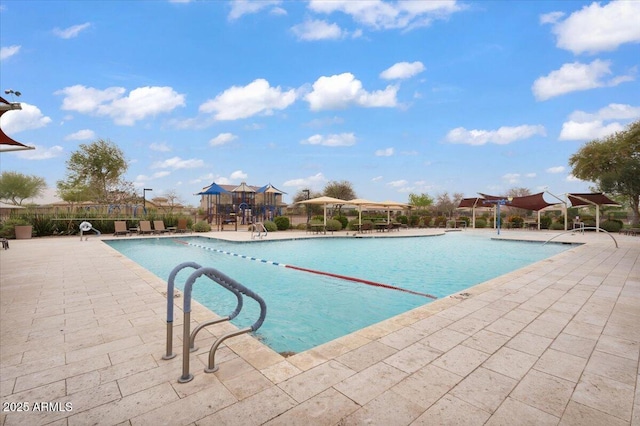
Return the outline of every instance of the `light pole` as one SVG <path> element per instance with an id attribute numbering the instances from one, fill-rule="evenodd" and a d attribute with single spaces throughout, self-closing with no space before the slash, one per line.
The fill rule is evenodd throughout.
<path id="1" fill-rule="evenodd" d="M 143 188 L 143 210 L 146 214 L 146 192 L 149 191 L 153 191 L 153 189 L 145 188 Z"/>
<path id="2" fill-rule="evenodd" d="M 310 191 L 309 189 L 305 189 L 301 191 L 306 195 L 306 200 L 309 200 L 310 198 Z M 307 224 L 309 223 L 310 219 L 310 213 L 309 206 L 307 203 L 306 207 L 307 213 Z"/>

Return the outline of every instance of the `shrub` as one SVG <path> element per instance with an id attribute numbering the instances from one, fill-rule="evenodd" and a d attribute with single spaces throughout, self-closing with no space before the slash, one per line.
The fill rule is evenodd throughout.
<path id="1" fill-rule="evenodd" d="M 409 221 L 409 226 L 414 227 L 418 227 L 421 220 L 421 219 L 419 215 L 414 214 L 410 216 Z"/>
<path id="2" fill-rule="evenodd" d="M 278 227 L 275 222 L 267 220 L 263 224 L 265 228 L 268 232 L 276 232 L 278 229 Z"/>
<path id="3" fill-rule="evenodd" d="M 486 220 L 481 218 L 477 218 L 475 222 L 475 227 L 478 228 L 485 228 L 487 224 Z"/>
<path id="4" fill-rule="evenodd" d="M 551 224 L 548 229 L 551 230 L 564 230 L 564 224 L 559 222 L 555 222 Z"/>
<path id="5" fill-rule="evenodd" d="M 458 220 L 460 221 L 464 221 L 466 227 L 469 227 L 471 222 L 471 218 L 470 218 L 466 216 L 460 216 Z"/>
<path id="6" fill-rule="evenodd" d="M 290 222 L 288 217 L 282 216 L 278 216 L 274 218 L 274 222 L 277 226 L 277 230 L 288 230 L 290 226 Z"/>
<path id="7" fill-rule="evenodd" d="M 340 231 L 342 228 L 342 223 L 339 221 L 335 219 L 328 219 L 326 225 L 326 230 L 329 231 Z"/>
<path id="8" fill-rule="evenodd" d="M 307 228 L 307 224 L 305 223 L 300 223 L 296 225 L 295 229 L 300 230 L 306 230 Z"/>
<path id="9" fill-rule="evenodd" d="M 434 220 L 434 226 L 436 227 L 440 227 L 441 225 L 446 226 L 446 224 L 447 220 L 445 216 L 437 216 Z"/>
<path id="10" fill-rule="evenodd" d="M 192 230 L 195 232 L 207 232 L 211 231 L 211 226 L 205 221 L 199 221 L 193 225 Z"/>
<path id="11" fill-rule="evenodd" d="M 549 229 L 550 226 L 552 222 L 552 218 L 549 216 L 542 216 L 540 219 L 540 228 L 543 229 Z"/>
<path id="12" fill-rule="evenodd" d="M 623 223 L 621 220 L 613 219 L 612 220 L 608 220 L 601 223 L 600 226 L 603 229 L 609 232 L 618 232 L 622 229 L 623 225 Z"/>
<path id="13" fill-rule="evenodd" d="M 513 215 L 515 216 L 510 216 L 506 219 L 511 224 L 513 228 L 522 228 L 523 226 L 524 220 L 521 216 Z"/>
<path id="14" fill-rule="evenodd" d="M 408 217 L 405 215 L 400 215 L 396 218 L 397 222 L 398 222 L 404 225 L 408 225 L 409 224 Z"/>
<path id="15" fill-rule="evenodd" d="M 31 225 L 31 223 L 25 219 L 19 218 L 11 218 L 2 223 L 2 227 L 0 229 L 0 237 L 12 239 L 15 238 L 15 226 Z"/>
<path id="16" fill-rule="evenodd" d="M 345 216 L 334 216 L 333 218 L 334 220 L 338 220 L 341 224 L 341 229 L 346 229 L 348 225 L 349 221 L 347 217 Z"/>
<path id="17" fill-rule="evenodd" d="M 346 229 L 348 229 L 354 231 L 358 229 L 359 220 L 357 219 L 355 219 L 348 222 L 348 225 Z"/>

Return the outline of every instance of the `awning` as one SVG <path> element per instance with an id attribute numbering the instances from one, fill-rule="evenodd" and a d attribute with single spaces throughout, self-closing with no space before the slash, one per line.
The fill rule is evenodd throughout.
<path id="1" fill-rule="evenodd" d="M 544 191 L 536 194 L 526 196 L 514 197 L 508 202 L 508 206 L 528 210 L 538 211 L 558 203 L 549 203 L 543 199 Z M 479 193 L 486 200 L 491 201 L 495 201 L 504 199 L 506 200 L 509 198 L 505 196 L 495 196 Z"/>
<path id="2" fill-rule="evenodd" d="M 0 152 L 5 152 L 23 150 L 28 150 L 35 149 L 35 147 L 28 146 L 16 141 L 5 134 L 3 130 L 0 127 Z M 20 103 L 11 103 L 4 99 L 5 98 L 0 97 L 0 117 L 5 113 L 12 110 L 22 110 Z"/>
<path id="3" fill-rule="evenodd" d="M 599 206 L 605 205 L 606 206 L 620 206 L 619 204 L 612 200 L 602 193 L 577 193 L 573 194 L 567 194 L 570 202 L 573 207 L 598 205 Z"/>

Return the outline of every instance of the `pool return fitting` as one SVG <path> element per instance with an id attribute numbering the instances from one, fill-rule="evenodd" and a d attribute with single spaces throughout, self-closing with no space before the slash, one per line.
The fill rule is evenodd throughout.
<path id="1" fill-rule="evenodd" d="M 234 319 L 240 312 L 243 306 L 243 294 L 255 300 L 260 305 L 260 314 L 258 319 L 252 326 L 226 333 L 216 339 L 209 352 L 208 368 L 203 371 L 210 373 L 217 371 L 219 367 L 215 366 L 215 353 L 221 343 L 228 338 L 255 331 L 261 327 L 266 316 L 266 305 L 263 299 L 258 295 L 241 284 L 212 267 L 204 267 L 194 262 L 185 262 L 175 267 L 171 272 L 168 279 L 167 304 L 167 331 L 166 354 L 161 358 L 167 360 L 173 358 L 177 355 L 172 352 L 173 330 L 173 304 L 175 281 L 176 276 L 182 269 L 189 268 L 195 269 L 188 278 L 184 286 L 184 295 L 183 310 L 184 314 L 183 325 L 183 362 L 182 374 L 178 380 L 179 383 L 185 383 L 193 380 L 193 375 L 189 373 L 189 356 L 191 351 L 195 351 L 195 338 L 198 332 L 205 327 Z M 202 323 L 191 332 L 190 327 L 190 321 L 192 288 L 198 278 L 202 277 L 203 275 L 215 282 L 234 294 L 237 299 L 237 305 L 234 311 L 229 315 Z"/>

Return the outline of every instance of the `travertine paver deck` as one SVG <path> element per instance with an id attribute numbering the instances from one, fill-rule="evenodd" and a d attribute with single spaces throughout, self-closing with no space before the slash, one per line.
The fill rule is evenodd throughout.
<path id="1" fill-rule="evenodd" d="M 0 389 L 3 425 L 164 425 L 336 425 L 433 425 L 437 424 L 492 425 L 640 425 L 640 392 L 638 366 L 640 355 L 640 237 L 616 236 L 620 249 L 606 235 L 568 234 L 557 239 L 585 243 L 552 258 L 495 279 L 286 359 L 247 335 L 227 340 L 215 359 L 221 370 L 212 374 L 204 373 L 209 348 L 214 339 L 211 330 L 221 334 L 234 326 L 206 329 L 198 337 L 199 351 L 190 357 L 194 380 L 184 385 L 176 382 L 181 373 L 181 299 L 176 299 L 175 342 L 176 359 L 162 361 L 165 343 L 166 283 L 94 238 L 81 243 L 77 237 L 11 241 L 11 249 L 0 252 Z M 554 233 L 508 231 L 502 237 L 547 240 Z M 195 302 L 191 317 L 194 325 L 213 315 Z M 223 232 L 210 234 L 222 238 L 249 240 L 247 232 Z M 299 234 L 273 233 L 268 239 L 287 237 Z M 403 230 L 398 235 L 425 232 Z"/>

